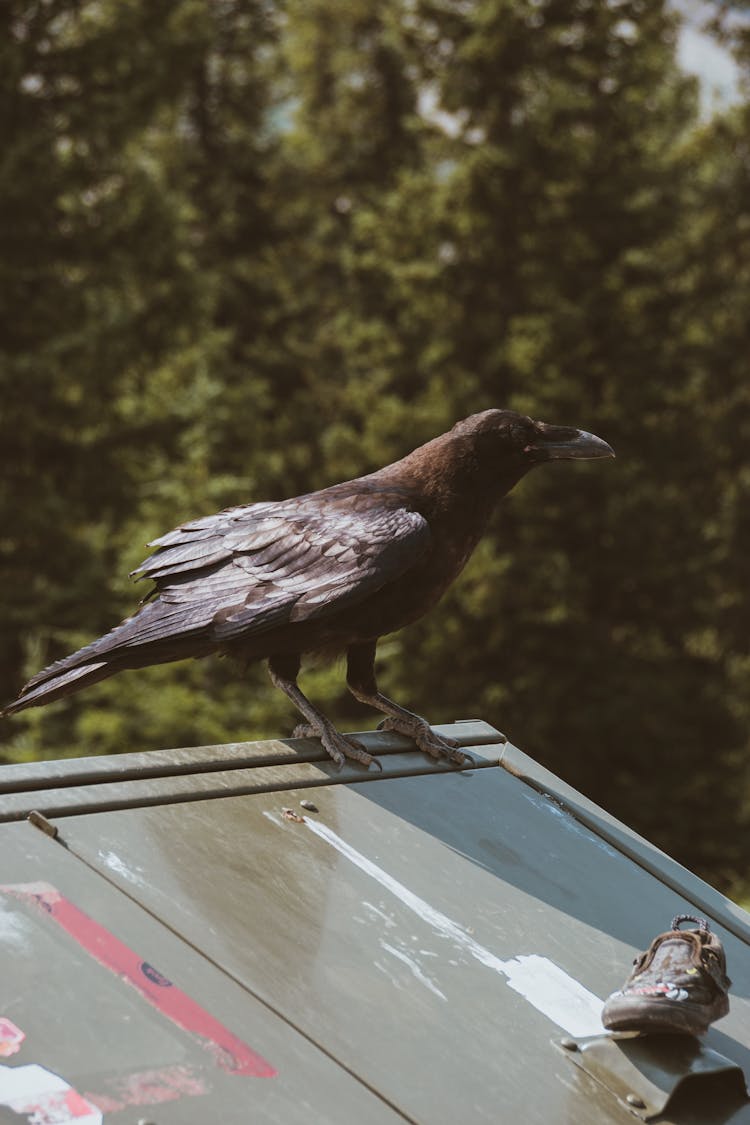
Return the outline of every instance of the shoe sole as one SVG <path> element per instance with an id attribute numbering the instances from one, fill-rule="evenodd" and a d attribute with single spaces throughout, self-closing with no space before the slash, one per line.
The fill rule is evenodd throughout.
<path id="1" fill-rule="evenodd" d="M 665 998 L 650 1002 L 641 997 L 631 1000 L 624 998 L 606 1003 L 602 1014 L 603 1026 L 610 1031 L 638 1031 L 648 1033 L 684 1034 L 697 1035 L 703 1034 L 712 1023 L 726 1015 L 729 1009 L 725 998 L 707 1010 L 705 1005 L 694 1006 L 684 1001 L 671 1001 Z"/>

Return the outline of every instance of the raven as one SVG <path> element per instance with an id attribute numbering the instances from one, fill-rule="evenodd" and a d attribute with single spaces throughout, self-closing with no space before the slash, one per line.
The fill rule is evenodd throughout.
<path id="1" fill-rule="evenodd" d="M 456 578 L 476 546 L 498 501 L 533 467 L 552 460 L 613 457 L 613 449 L 600 438 L 579 429 L 546 424 L 509 410 L 492 409 L 470 416 L 400 460 L 363 477 L 280 502 L 260 502 L 235 507 L 184 524 L 149 544 L 157 549 L 132 574 L 153 580 L 155 587 L 136 612 L 105 635 L 35 675 L 2 714 L 49 702 L 126 669 L 221 652 L 252 662 L 266 657 L 272 682 L 287 695 L 306 719 L 294 735 L 317 737 L 339 767 L 347 757 L 369 766 L 374 760 L 355 739 L 342 735 L 299 689 L 297 682 L 302 654 L 347 652 L 347 684 L 354 697 L 387 715 L 382 727 L 409 735 L 423 752 L 457 762 L 465 760 L 453 742 L 434 733 L 426 720 L 397 705 L 378 690 L 374 667 L 377 640 L 421 617 Z"/>

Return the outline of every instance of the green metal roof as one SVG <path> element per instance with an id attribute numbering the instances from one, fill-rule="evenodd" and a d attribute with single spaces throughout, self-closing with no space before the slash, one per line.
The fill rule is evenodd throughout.
<path id="1" fill-rule="evenodd" d="M 383 759 L 383 774 L 348 765 L 340 773 L 311 740 L 241 744 L 6 767 L 0 774 L 1 855 L 0 942 L 9 976 L 0 1021 L 0 1120 L 42 1121 L 40 1106 L 67 1101 L 81 1112 L 59 1121 L 184 1123 L 309 1122 L 529 1123 L 750 1122 L 750 1108 L 736 1064 L 750 1076 L 750 918 L 743 911 L 540 767 L 485 723 L 468 722 L 438 729 L 472 748 L 475 768 L 458 770 L 429 762 L 402 738 L 382 731 L 360 736 Z M 680 912 L 707 915 L 724 942 L 733 983 L 730 1015 L 711 1028 L 703 1041 L 615 1040 L 602 1034 L 600 1003 L 626 977 L 633 957 Z M 694 1075 L 684 1092 L 668 1097 L 686 1074 Z"/>

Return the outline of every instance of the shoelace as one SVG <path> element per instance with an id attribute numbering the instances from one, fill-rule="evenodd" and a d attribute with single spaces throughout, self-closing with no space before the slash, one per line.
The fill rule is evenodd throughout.
<path id="1" fill-rule="evenodd" d="M 700 931 L 707 934 L 711 932 L 708 923 L 706 919 L 700 918 L 687 914 L 681 914 L 674 917 L 671 923 L 671 931 L 679 930 L 679 927 L 683 922 L 688 921 L 695 923 Z"/>
<path id="2" fill-rule="evenodd" d="M 679 932 L 679 928 L 682 923 L 688 921 L 696 925 L 701 936 L 701 942 L 702 946 L 699 959 L 721 987 L 727 988 L 732 984 L 726 973 L 718 952 L 707 943 L 711 933 L 710 927 L 706 919 L 687 914 L 682 914 L 674 917 L 671 923 L 671 930 Z"/>

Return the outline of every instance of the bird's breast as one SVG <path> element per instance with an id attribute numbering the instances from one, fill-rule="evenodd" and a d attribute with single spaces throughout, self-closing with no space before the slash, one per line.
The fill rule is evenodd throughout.
<path id="1" fill-rule="evenodd" d="M 472 552 L 475 542 L 458 542 L 442 550 L 430 552 L 426 558 L 398 578 L 388 583 L 361 603 L 351 607 L 342 613 L 342 622 L 353 635 L 347 643 L 368 639 L 394 632 L 419 619 L 436 604 L 463 568 Z"/>

